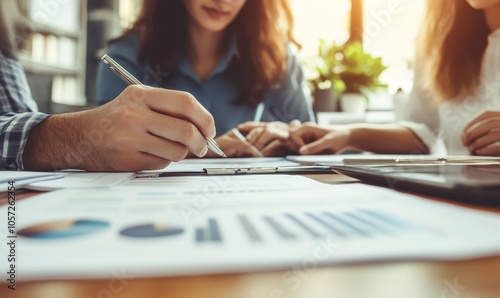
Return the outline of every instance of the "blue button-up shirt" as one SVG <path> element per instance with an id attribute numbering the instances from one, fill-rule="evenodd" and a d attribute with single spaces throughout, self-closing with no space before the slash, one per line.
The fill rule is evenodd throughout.
<path id="1" fill-rule="evenodd" d="M 234 39 L 228 50 L 209 76 L 205 80 L 201 80 L 194 70 L 187 56 L 183 57 L 168 73 L 160 71 L 159 67 L 138 62 L 138 37 L 134 33 L 115 42 L 109 46 L 107 53 L 145 85 L 189 92 L 214 116 L 218 136 L 225 133 L 239 124 L 248 121 L 279 121 L 288 122 L 294 119 L 298 119 L 302 121 L 314 121 L 309 92 L 306 86 L 303 72 L 294 54 L 289 50 L 286 76 L 282 82 L 265 92 L 262 104 L 256 107 L 251 107 L 242 99 L 243 93 L 238 82 L 239 76 L 228 69 L 232 59 L 238 59 L 239 53 Z M 106 65 L 100 64 L 98 71 L 97 86 L 97 100 L 99 104 L 103 104 L 115 98 L 126 88 L 126 84 L 113 73 L 109 69 Z"/>

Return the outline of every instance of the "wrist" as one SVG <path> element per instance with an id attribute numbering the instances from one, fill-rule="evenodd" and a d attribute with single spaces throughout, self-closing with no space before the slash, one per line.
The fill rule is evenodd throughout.
<path id="1" fill-rule="evenodd" d="M 346 147 L 348 147 L 352 149 L 360 150 L 364 150 L 363 145 L 366 141 L 366 130 L 364 127 L 357 125 L 348 125 L 347 129 L 346 127 L 347 133 L 347 143 Z"/>
<path id="2" fill-rule="evenodd" d="M 82 134 L 83 128 L 81 119 L 84 113 L 76 113 L 56 115 L 52 115 L 40 123 L 31 130 L 23 153 L 24 168 L 27 170 L 44 171 L 49 171 L 68 168 L 82 168 L 83 159 L 80 153 L 80 148 L 78 141 L 83 142 Z"/>

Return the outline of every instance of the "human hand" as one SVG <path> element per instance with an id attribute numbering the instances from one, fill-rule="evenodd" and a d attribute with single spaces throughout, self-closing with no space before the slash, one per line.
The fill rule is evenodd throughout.
<path id="1" fill-rule="evenodd" d="M 290 125 L 290 141 L 293 147 L 295 147 L 299 153 L 304 155 L 323 154 L 330 154 L 337 153 L 346 149 L 347 149 L 350 132 L 348 128 L 340 126 L 322 127 L 316 124 L 307 122 L 301 125 L 299 120 L 293 120 Z"/>
<path id="2" fill-rule="evenodd" d="M 258 153 L 254 151 L 251 147 L 252 146 L 249 142 L 245 140 L 241 140 L 235 133 L 236 128 L 229 131 L 215 139 L 221 149 L 226 155 L 228 157 L 260 157 Z M 209 151 L 206 156 L 211 158 L 218 157 L 218 155 L 210 151 Z"/>
<path id="3" fill-rule="evenodd" d="M 267 157 L 274 156 L 283 156 L 291 149 L 288 141 L 289 133 L 289 126 L 285 123 L 276 121 L 274 122 L 253 122 L 249 121 L 242 124 L 238 125 L 238 130 L 247 134 L 246 137 L 247 141 L 257 148 L 262 154 L 262 155 Z"/>
<path id="4" fill-rule="evenodd" d="M 473 154 L 487 156 L 500 156 L 500 145 L 496 142 L 500 142 L 500 111 L 487 111 L 482 113 L 467 124 L 464 129 L 462 135 L 462 141 L 464 146 L 468 147 L 470 153 Z"/>
<path id="5" fill-rule="evenodd" d="M 163 168 L 171 162 L 183 159 L 189 150 L 198 156 L 203 156 L 207 153 L 206 137 L 214 137 L 216 133 L 213 118 L 189 93 L 141 86 L 130 86 L 114 100 L 98 108 L 76 113 L 56 115 L 50 117 L 31 130 L 24 156 L 25 169 L 50 170 L 61 168 L 78 168 L 91 171 L 132 171 Z"/>

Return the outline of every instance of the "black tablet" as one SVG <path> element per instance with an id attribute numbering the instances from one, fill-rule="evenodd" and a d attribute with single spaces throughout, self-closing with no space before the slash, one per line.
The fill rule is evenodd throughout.
<path id="1" fill-rule="evenodd" d="M 495 206 L 500 206 L 500 164 L 494 165 L 432 165 L 366 166 L 333 166 L 332 169 L 342 174 L 359 179 L 366 182 L 400 190 L 405 190 L 449 199 L 473 204 Z"/>

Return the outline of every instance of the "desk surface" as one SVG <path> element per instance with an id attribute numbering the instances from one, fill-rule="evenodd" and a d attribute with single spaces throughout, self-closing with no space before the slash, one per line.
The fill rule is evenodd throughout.
<path id="1" fill-rule="evenodd" d="M 137 279 L 127 278 L 126 272 L 119 274 L 112 280 L 63 281 L 46 281 L 19 283 L 16 291 L 9 290 L 5 283 L 0 284 L 0 297 L 40 298 L 77 297 L 118 297 L 122 298 L 141 297 L 183 297 L 202 298 L 249 297 L 291 298 L 302 297 L 307 298 L 338 297 L 347 298 L 352 297 L 373 298 L 418 298 L 435 297 L 479 298 L 500 297 L 500 256 L 496 257 L 457 262 L 422 262 L 400 261 L 356 264 L 345 266 L 294 268 L 282 271 L 219 275 Z M 332 174 L 307 175 L 323 183 L 357 183 L 354 179 Z M 480 208 L 484 210 L 500 213 L 500 209 Z M 3 273 L 0 282 L 5 282 Z"/>

